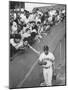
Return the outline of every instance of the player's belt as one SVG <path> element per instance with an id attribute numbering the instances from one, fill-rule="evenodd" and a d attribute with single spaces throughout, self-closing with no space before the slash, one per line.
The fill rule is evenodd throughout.
<path id="1" fill-rule="evenodd" d="M 50 66 L 48 67 L 44 67 L 42 68 L 49 69 L 50 67 Z"/>

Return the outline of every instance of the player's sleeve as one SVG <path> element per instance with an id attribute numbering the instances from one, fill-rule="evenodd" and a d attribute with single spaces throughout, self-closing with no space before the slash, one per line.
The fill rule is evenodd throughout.
<path id="1" fill-rule="evenodd" d="M 41 65 L 42 65 L 42 63 L 43 55 L 41 54 L 38 60 L 38 64 Z"/>
<path id="2" fill-rule="evenodd" d="M 42 61 L 43 57 L 42 53 L 39 58 L 39 61 Z"/>
<path id="3" fill-rule="evenodd" d="M 54 62 L 55 58 L 54 54 L 52 54 L 52 55 L 52 59 Z"/>

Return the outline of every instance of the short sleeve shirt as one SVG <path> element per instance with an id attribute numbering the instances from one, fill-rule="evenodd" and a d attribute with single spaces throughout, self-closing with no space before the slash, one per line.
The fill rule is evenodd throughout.
<path id="1" fill-rule="evenodd" d="M 55 58 L 53 54 L 53 53 L 50 52 L 46 55 L 43 51 L 43 54 L 42 52 L 39 58 L 40 61 L 44 61 L 48 64 L 44 65 L 43 66 L 43 67 L 47 67 L 52 66 L 52 64 Z"/>

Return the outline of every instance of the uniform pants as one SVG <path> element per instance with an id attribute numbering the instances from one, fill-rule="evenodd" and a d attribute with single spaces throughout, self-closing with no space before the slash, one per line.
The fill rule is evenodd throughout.
<path id="1" fill-rule="evenodd" d="M 51 67 L 47 69 L 45 68 L 43 68 L 43 70 L 44 82 L 46 86 L 51 86 L 52 84 L 52 73 L 53 75 L 52 65 Z"/>

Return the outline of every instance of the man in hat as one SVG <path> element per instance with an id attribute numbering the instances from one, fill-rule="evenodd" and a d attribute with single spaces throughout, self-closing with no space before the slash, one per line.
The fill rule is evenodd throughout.
<path id="1" fill-rule="evenodd" d="M 52 85 L 52 81 L 53 71 L 53 65 L 55 58 L 53 54 L 53 52 L 52 54 L 49 50 L 49 47 L 47 45 L 43 47 L 43 51 L 40 56 L 39 59 L 39 64 L 42 66 L 43 70 L 44 83 L 41 83 L 41 86 L 51 86 Z"/>

